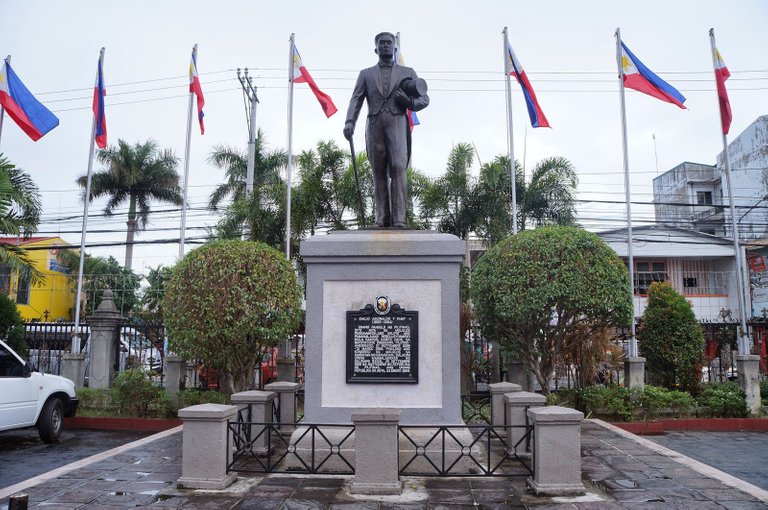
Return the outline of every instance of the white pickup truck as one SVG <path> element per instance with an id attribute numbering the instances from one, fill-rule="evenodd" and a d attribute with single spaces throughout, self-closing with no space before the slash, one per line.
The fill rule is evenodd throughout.
<path id="1" fill-rule="evenodd" d="M 58 442 L 64 416 L 74 416 L 79 403 L 73 382 L 63 377 L 35 372 L 4 342 L 0 340 L 0 431 L 37 426 L 41 440 L 47 443 Z"/>

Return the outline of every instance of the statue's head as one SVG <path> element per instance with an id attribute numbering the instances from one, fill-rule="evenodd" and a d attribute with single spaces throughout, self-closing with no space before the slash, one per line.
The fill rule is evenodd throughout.
<path id="1" fill-rule="evenodd" d="M 375 53 L 382 57 L 392 57 L 394 54 L 394 48 L 396 43 L 396 39 L 395 35 L 389 32 L 381 32 L 375 36 L 375 42 L 376 46 Z"/>

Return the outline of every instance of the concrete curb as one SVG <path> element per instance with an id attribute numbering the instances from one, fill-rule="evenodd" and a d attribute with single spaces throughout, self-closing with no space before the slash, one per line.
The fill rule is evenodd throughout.
<path id="1" fill-rule="evenodd" d="M 768 503 L 768 491 L 760 488 L 747 482 L 715 468 L 646 439 L 624 430 L 616 426 L 598 419 L 584 420 L 589 421 L 602 427 L 618 434 L 625 438 L 630 439 L 643 446 L 669 458 L 685 466 L 706 476 L 720 481 L 724 484 L 748 494 L 765 503 Z"/>
<path id="2" fill-rule="evenodd" d="M 181 431 L 183 426 L 179 426 L 172 429 L 167 430 L 132 442 L 80 460 L 55 469 L 43 474 L 18 483 L 0 490 L 0 500 L 27 489 L 28 488 L 52 479 L 56 478 L 61 475 L 87 466 L 125 452 L 130 449 L 144 445 L 159 439 L 161 439 Z"/>

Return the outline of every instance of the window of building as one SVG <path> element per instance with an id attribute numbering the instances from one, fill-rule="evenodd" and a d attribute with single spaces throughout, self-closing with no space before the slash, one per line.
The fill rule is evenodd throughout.
<path id="1" fill-rule="evenodd" d="M 654 282 L 663 282 L 668 280 L 665 261 L 636 261 L 635 266 L 635 283 L 636 293 L 641 294 L 647 294 L 649 285 Z"/>
<path id="2" fill-rule="evenodd" d="M 31 282 L 29 273 L 22 270 L 19 274 L 17 286 L 17 295 L 16 300 L 17 304 L 29 305 L 30 296 L 30 286 Z"/>
<path id="3" fill-rule="evenodd" d="M 697 205 L 713 205 L 712 191 L 697 191 L 696 194 Z"/>

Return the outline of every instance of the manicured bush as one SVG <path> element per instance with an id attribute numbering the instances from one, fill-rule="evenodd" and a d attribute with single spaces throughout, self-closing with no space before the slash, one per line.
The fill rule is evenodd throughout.
<path id="1" fill-rule="evenodd" d="M 679 389 L 698 395 L 703 357 L 704 341 L 703 332 L 689 302 L 667 283 L 653 282 L 649 289 L 647 306 L 643 315 L 637 335 L 640 352 L 646 359 L 651 382 L 672 390 Z"/>
<path id="2" fill-rule="evenodd" d="M 671 391 L 664 388 L 646 385 L 639 397 L 639 405 L 645 418 L 652 418 L 660 416 L 663 412 L 670 410 L 676 416 L 687 414 L 694 408 L 696 403 L 694 398 L 688 393 L 680 391 Z"/>
<path id="3" fill-rule="evenodd" d="M 575 227 L 543 227 L 528 231 L 524 231 L 501 241 L 489 249 L 476 265 L 470 291 L 475 310 L 485 337 L 498 340 L 512 355 L 519 358 L 536 377 L 544 394 L 548 394 L 556 360 L 568 350 L 568 342 L 591 342 L 594 333 L 613 327 L 628 325 L 631 317 L 631 301 L 628 271 L 623 262 L 610 247 L 596 235 Z M 593 349 L 580 349 L 586 362 L 592 363 Z"/>
<path id="4" fill-rule="evenodd" d="M 749 414 L 744 393 L 736 382 L 725 382 L 721 383 L 709 383 L 702 385 L 702 390 L 700 395 L 697 400 L 699 406 L 705 408 L 704 411 L 711 416 L 724 418 L 733 417 L 745 417 Z"/>
<path id="5" fill-rule="evenodd" d="M 634 406 L 629 389 L 618 386 L 611 386 L 609 387 L 591 387 L 580 391 L 578 396 L 579 408 L 588 416 L 594 415 L 622 421 L 629 421 L 633 416 Z"/>
<path id="6" fill-rule="evenodd" d="M 147 417 L 151 415 L 156 415 L 164 409 L 167 396 L 163 388 L 155 385 L 149 378 L 147 373 L 139 369 L 132 369 L 119 372 L 115 379 L 109 394 L 111 402 L 118 414 L 128 416 Z"/>
<path id="7" fill-rule="evenodd" d="M 208 403 L 225 404 L 229 403 L 226 395 L 218 391 L 210 390 L 200 391 L 200 390 L 188 388 L 181 391 L 179 398 L 179 408 Z"/>
<path id="8" fill-rule="evenodd" d="M 760 383 L 760 387 L 762 406 L 764 407 L 768 407 L 768 378 Z"/>
<path id="9" fill-rule="evenodd" d="M 175 267 L 173 276 L 167 284 L 163 306 L 171 351 L 188 359 L 200 359 L 225 375 L 226 385 L 223 389 L 229 394 L 250 388 L 255 365 L 260 361 L 260 353 L 294 333 L 301 320 L 301 289 L 298 284 L 293 267 L 282 253 L 261 243 L 237 240 L 212 242 L 193 250 Z"/>
<path id="10" fill-rule="evenodd" d="M 26 360 L 28 359 L 28 346 L 25 340 L 25 333 L 24 324 L 14 302 L 6 295 L 0 293 L 0 339 L 4 340 L 17 354 Z"/>

